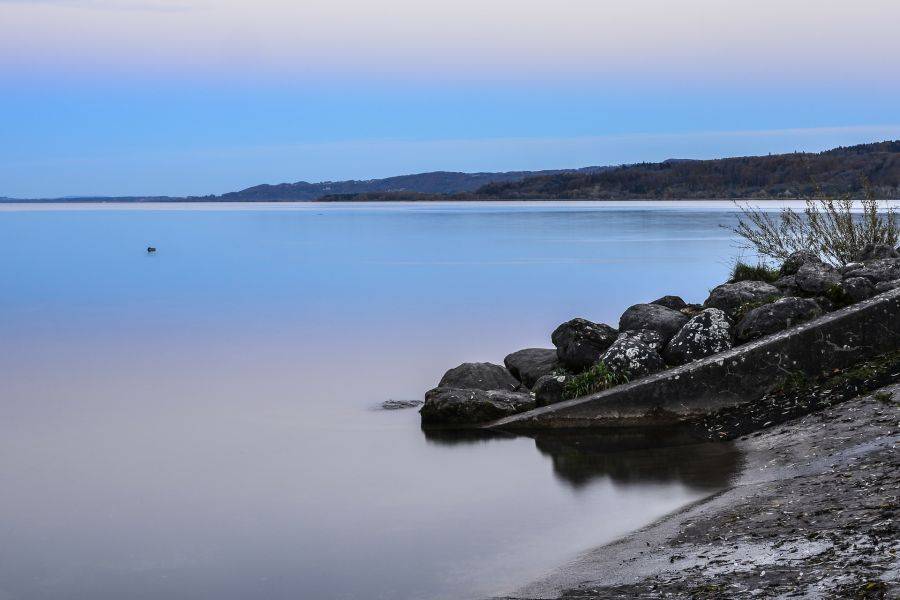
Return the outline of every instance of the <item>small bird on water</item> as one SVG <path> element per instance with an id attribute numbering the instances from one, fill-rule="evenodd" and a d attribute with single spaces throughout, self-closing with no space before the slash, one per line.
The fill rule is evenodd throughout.
<path id="1" fill-rule="evenodd" d="M 147 248 L 147 252 L 150 253 L 154 253 L 156 252 L 156 248 L 151 246 L 148 246 Z"/>

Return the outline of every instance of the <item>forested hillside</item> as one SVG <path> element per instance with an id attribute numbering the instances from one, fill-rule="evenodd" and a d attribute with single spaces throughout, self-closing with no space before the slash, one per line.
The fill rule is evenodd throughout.
<path id="1" fill-rule="evenodd" d="M 900 198 L 900 140 L 833 149 L 815 154 L 803 153 L 705 160 L 669 160 L 658 163 L 643 163 L 590 171 L 566 172 L 530 177 L 518 181 L 490 183 L 471 193 L 438 196 L 417 194 L 387 194 L 369 193 L 353 196 L 329 196 L 323 200 L 429 200 L 452 199 L 461 200 L 576 199 L 694 199 L 731 198 L 803 198 L 821 193 L 833 195 L 862 193 L 864 186 L 869 185 L 876 196 L 882 198 Z"/>

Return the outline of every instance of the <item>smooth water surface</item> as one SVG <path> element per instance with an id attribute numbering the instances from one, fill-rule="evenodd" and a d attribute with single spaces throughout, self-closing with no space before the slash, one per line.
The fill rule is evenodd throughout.
<path id="1" fill-rule="evenodd" d="M 725 279 L 735 248 L 725 225 L 735 218 L 728 203 L 640 203 L 281 205 L 0 206 L 0 562 L 0 598 L 118 599 L 122 598 L 415 599 L 484 597 L 502 592 L 542 574 L 590 547 L 608 541 L 727 484 L 741 461 L 728 446 L 653 448 L 642 439 L 571 437 L 540 439 L 423 435 L 416 412 L 377 410 L 384 399 L 419 399 L 448 368 L 466 360 L 501 362 L 506 352 L 548 344 L 554 326 L 576 315 L 615 324 L 624 307 L 671 293 L 702 302 L 709 288 Z"/>

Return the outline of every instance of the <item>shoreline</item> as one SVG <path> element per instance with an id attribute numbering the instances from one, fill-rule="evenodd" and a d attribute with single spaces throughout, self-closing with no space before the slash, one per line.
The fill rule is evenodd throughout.
<path id="1" fill-rule="evenodd" d="M 745 457 L 744 467 L 730 487 L 684 507 L 620 539 L 588 551 L 571 562 L 497 600 L 523 600 L 690 597 L 694 598 L 791 596 L 815 598 L 900 598 L 900 544 L 895 523 L 900 482 L 896 451 L 900 438 L 900 383 L 894 383 L 875 392 L 745 436 L 734 442 Z"/>
<path id="2" fill-rule="evenodd" d="M 804 203 L 808 200 L 822 200 L 828 197 L 760 197 L 749 196 L 745 197 L 696 197 L 674 198 L 480 198 L 467 199 L 445 198 L 426 200 L 397 199 L 359 200 L 348 199 L 336 200 L 315 199 L 311 200 L 277 199 L 253 200 L 206 200 L 202 198 L 174 198 L 168 199 L 164 197 L 132 198 L 124 197 L 73 199 L 58 198 L 38 199 L 0 198 L 0 205 L 124 205 L 264 205 L 268 204 L 285 205 L 291 204 L 324 206 L 335 205 L 402 205 L 406 204 L 423 205 L 446 204 L 503 204 L 518 203 L 575 204 L 594 203 L 598 204 L 665 203 L 675 204 L 697 202 L 701 203 L 714 202 L 757 202 L 774 203 L 779 202 Z M 875 198 L 880 202 L 900 203 L 900 198 Z"/>

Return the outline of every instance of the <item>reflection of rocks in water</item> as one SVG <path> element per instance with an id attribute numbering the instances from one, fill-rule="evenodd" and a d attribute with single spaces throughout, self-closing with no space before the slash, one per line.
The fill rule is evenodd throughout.
<path id="1" fill-rule="evenodd" d="M 459 429 L 449 428 L 445 429 L 437 428 L 422 428 L 422 431 L 427 441 L 432 444 L 448 446 L 474 444 L 484 443 L 497 440 L 506 440 L 513 439 L 517 436 L 508 433 L 478 429 Z"/>
<path id="2" fill-rule="evenodd" d="M 584 486 L 596 479 L 608 478 L 617 483 L 666 483 L 679 482 L 694 489 L 713 490 L 727 486 L 742 464 L 740 452 L 730 443 L 714 442 L 698 443 L 686 434 L 666 434 L 631 431 L 599 431 L 588 434 L 582 432 L 541 434 L 534 437 L 538 450 L 551 458 L 555 475 L 575 488 Z"/>

